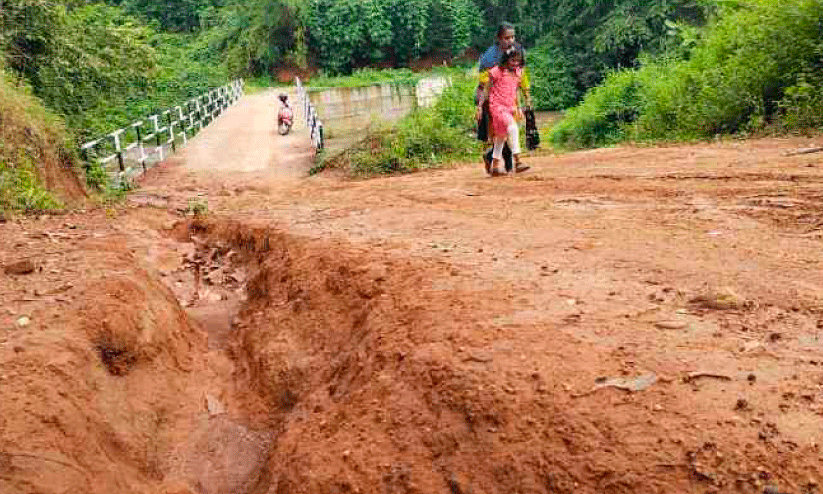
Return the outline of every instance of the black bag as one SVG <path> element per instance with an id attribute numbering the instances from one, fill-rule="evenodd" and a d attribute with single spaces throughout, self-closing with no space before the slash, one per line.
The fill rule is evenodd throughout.
<path id="1" fill-rule="evenodd" d="M 538 148 L 540 144 L 540 138 L 536 123 L 535 115 L 533 110 L 529 108 L 524 111 L 526 123 L 525 131 L 526 135 L 526 146 L 528 150 L 533 150 Z"/>
<path id="2" fill-rule="evenodd" d="M 484 103 L 482 110 L 482 114 L 480 119 L 477 123 L 477 136 L 478 140 L 483 142 L 487 142 L 489 135 L 489 128 L 491 124 L 491 117 L 488 103 Z"/>

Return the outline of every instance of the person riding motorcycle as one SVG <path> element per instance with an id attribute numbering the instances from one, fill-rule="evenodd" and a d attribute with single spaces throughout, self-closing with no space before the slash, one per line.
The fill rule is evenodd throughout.
<path id="1" fill-rule="evenodd" d="M 281 134 L 284 135 L 288 133 L 293 123 L 293 113 L 288 101 L 288 95 L 284 93 L 279 94 L 279 99 L 281 102 L 281 107 L 278 113 L 278 129 Z"/>

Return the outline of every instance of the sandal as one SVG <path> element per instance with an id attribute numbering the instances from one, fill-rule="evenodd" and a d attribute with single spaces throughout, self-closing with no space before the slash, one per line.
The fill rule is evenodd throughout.
<path id="1" fill-rule="evenodd" d="M 493 178 L 494 177 L 505 175 L 505 171 L 501 172 L 500 169 L 501 161 L 503 160 L 497 159 L 493 159 L 491 163 L 490 164 L 490 174 Z"/>
<path id="2" fill-rule="evenodd" d="M 524 165 L 521 161 L 519 155 L 515 158 L 514 163 L 514 172 L 517 173 L 521 173 L 526 171 L 530 169 L 531 167 L 527 165 Z"/>
<path id="3" fill-rule="evenodd" d="M 485 169 L 485 171 L 487 175 L 491 175 L 492 173 L 492 161 L 490 157 L 484 153 L 483 158 Z"/>

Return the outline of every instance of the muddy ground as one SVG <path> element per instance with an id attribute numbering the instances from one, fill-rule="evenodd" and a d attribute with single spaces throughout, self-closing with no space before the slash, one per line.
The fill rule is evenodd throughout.
<path id="1" fill-rule="evenodd" d="M 488 179 L 476 163 L 398 177 L 351 181 L 332 173 L 306 178 L 311 154 L 302 129 L 283 139 L 274 133 L 272 95 L 247 96 L 173 159 L 152 172 L 123 205 L 0 223 L 0 463 L 0 493 L 282 494 L 291 493 L 820 493 L 823 398 L 823 173 L 820 154 L 786 154 L 820 143 L 810 138 L 768 139 L 652 148 L 625 147 L 527 158 L 534 170 L 519 177 Z"/>

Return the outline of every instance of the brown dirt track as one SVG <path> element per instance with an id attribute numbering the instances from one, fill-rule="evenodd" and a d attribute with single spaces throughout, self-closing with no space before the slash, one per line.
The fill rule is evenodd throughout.
<path id="1" fill-rule="evenodd" d="M 785 152 L 812 145 L 809 139 L 776 139 L 653 148 L 628 147 L 528 158 L 535 171 L 516 178 L 487 179 L 478 165 L 354 182 L 330 174 L 302 179 L 308 163 L 302 130 L 285 139 L 270 134 L 265 95 L 244 100 L 173 160 L 156 170 L 122 208 L 0 224 L 0 265 L 28 257 L 37 266 L 33 274 L 0 274 L 0 492 L 75 493 L 701 493 L 820 492 L 823 408 L 823 272 L 821 266 L 823 183 L 819 154 L 785 156 Z M 651 386 L 634 392 L 600 384 L 652 375 Z M 206 219 L 181 218 L 192 199 L 210 204 Z"/>

